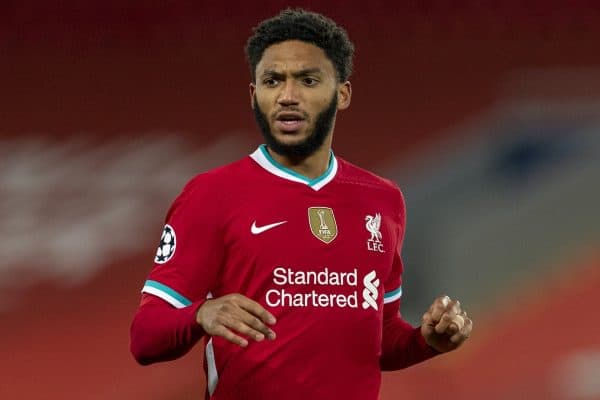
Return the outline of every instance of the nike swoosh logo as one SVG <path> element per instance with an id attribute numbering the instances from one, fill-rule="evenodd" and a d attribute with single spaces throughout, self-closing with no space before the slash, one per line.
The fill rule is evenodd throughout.
<path id="1" fill-rule="evenodd" d="M 276 222 L 276 223 L 266 225 L 262 226 L 256 226 L 256 221 L 254 221 L 251 227 L 251 233 L 255 235 L 260 234 L 266 231 L 286 223 L 287 221 Z"/>

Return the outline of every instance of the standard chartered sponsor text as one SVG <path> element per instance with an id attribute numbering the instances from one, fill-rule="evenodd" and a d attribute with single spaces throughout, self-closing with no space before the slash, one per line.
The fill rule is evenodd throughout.
<path id="1" fill-rule="evenodd" d="M 358 297 L 357 293 L 358 277 L 358 272 L 356 268 L 348 272 L 331 271 L 326 267 L 316 271 L 305 271 L 282 267 L 278 267 L 273 270 L 273 283 L 278 286 L 286 286 L 267 290 L 265 298 L 267 305 L 273 307 L 323 307 L 358 308 Z M 336 293 L 331 293 L 331 289 L 324 294 L 313 287 L 315 286 L 334 287 Z M 311 290 L 301 290 L 301 286 L 312 286 Z M 353 289 L 341 290 L 348 287 Z"/>

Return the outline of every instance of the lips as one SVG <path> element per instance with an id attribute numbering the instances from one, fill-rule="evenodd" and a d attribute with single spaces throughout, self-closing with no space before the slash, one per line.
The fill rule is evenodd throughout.
<path id="1" fill-rule="evenodd" d="M 292 133 L 297 131 L 305 124 L 305 120 L 277 120 L 275 124 L 275 125 L 280 131 L 288 133 Z"/>
<path id="2" fill-rule="evenodd" d="M 303 114 L 299 112 L 285 111 L 277 114 L 276 117 L 275 125 L 279 130 L 283 132 L 292 133 L 297 131 L 303 127 L 306 122 Z"/>

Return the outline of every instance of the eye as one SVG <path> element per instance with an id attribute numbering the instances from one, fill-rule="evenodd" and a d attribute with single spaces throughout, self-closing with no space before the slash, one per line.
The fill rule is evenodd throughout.
<path id="1" fill-rule="evenodd" d="M 273 78 L 267 78 L 263 80 L 263 84 L 268 87 L 272 87 L 276 86 L 279 82 L 277 79 Z"/>
<path id="2" fill-rule="evenodd" d="M 311 77 L 306 77 L 303 79 L 303 83 L 307 86 L 314 86 L 320 82 L 316 79 Z"/>

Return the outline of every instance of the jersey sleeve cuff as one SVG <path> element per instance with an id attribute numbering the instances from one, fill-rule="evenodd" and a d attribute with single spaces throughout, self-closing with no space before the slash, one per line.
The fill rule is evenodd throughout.
<path id="1" fill-rule="evenodd" d="M 421 328 L 420 326 L 416 328 L 414 333 L 416 337 L 416 341 L 418 346 L 422 351 L 426 358 L 430 358 L 440 354 L 442 353 L 438 351 L 429 345 L 427 343 L 421 332 Z"/>
<path id="2" fill-rule="evenodd" d="M 192 305 L 192 301 L 190 300 L 173 289 L 159 282 L 152 280 L 147 280 L 144 285 L 142 289 L 142 293 L 146 293 L 154 295 L 160 298 L 170 304 L 176 308 L 183 308 Z"/>
<path id="3" fill-rule="evenodd" d="M 203 299 L 193 303 L 189 308 L 190 312 L 189 319 L 190 326 L 191 324 L 193 334 L 198 336 L 196 337 L 201 337 L 206 334 L 202 326 L 198 321 L 197 316 L 198 310 L 204 303 L 208 299 Z"/>

